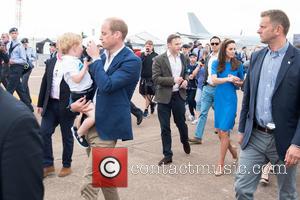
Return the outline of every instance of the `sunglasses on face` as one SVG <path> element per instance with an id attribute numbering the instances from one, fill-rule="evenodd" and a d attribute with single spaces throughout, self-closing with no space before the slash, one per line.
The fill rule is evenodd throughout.
<path id="1" fill-rule="evenodd" d="M 213 46 L 215 46 L 213 45 L 217 46 L 220 44 L 218 43 L 212 43 L 214 42 L 210 43 L 212 47 Z"/>

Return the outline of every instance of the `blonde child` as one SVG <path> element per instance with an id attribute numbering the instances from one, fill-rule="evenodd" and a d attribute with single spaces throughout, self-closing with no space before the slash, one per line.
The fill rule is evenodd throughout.
<path id="1" fill-rule="evenodd" d="M 88 71 L 88 64 L 85 60 L 84 65 L 79 58 L 81 57 L 83 49 L 82 44 L 82 40 L 81 36 L 73 33 L 64 33 L 58 40 L 58 47 L 59 51 L 63 54 L 61 64 L 64 70 L 64 79 L 68 85 L 71 92 L 70 103 L 74 102 L 80 98 L 85 96 L 87 100 L 92 100 L 94 93 L 93 81 Z M 78 129 L 74 126 L 71 128 L 73 136 L 79 145 L 85 148 L 87 148 L 89 145 L 85 137 L 89 129 L 94 125 L 95 121 L 95 113 L 94 104 L 90 103 L 88 108 L 88 112 L 82 113 L 88 117 L 84 120 L 81 125 Z"/>

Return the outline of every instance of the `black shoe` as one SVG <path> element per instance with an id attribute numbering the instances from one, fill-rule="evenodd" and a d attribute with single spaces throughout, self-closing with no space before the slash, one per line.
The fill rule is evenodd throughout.
<path id="1" fill-rule="evenodd" d="M 185 153 L 188 154 L 190 154 L 191 151 L 190 144 L 187 142 L 183 144 L 183 148 Z"/>
<path id="2" fill-rule="evenodd" d="M 150 104 L 151 114 L 153 114 L 154 113 L 156 105 L 157 104 L 153 102 Z"/>
<path id="3" fill-rule="evenodd" d="M 166 165 L 172 163 L 172 158 L 164 158 L 160 161 L 159 161 L 158 165 L 161 166 L 162 165 Z"/>
<path id="4" fill-rule="evenodd" d="M 143 119 L 143 113 L 141 110 L 140 112 L 137 116 L 137 125 L 140 125 L 142 123 Z"/>
<path id="5" fill-rule="evenodd" d="M 148 117 L 148 109 L 145 109 L 144 113 L 143 114 L 144 117 Z"/>
<path id="6" fill-rule="evenodd" d="M 89 146 L 88 142 L 87 141 L 84 136 L 79 136 L 77 131 L 77 127 L 73 126 L 71 129 L 73 137 L 74 137 L 75 141 L 77 141 L 77 142 L 80 146 L 84 148 L 88 148 Z"/>

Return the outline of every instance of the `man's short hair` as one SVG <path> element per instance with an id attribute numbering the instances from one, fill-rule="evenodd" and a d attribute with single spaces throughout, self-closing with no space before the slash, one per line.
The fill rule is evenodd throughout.
<path id="1" fill-rule="evenodd" d="M 214 39 L 218 39 L 220 43 L 221 41 L 221 40 L 218 36 L 214 36 L 210 38 L 210 42 Z"/>
<path id="2" fill-rule="evenodd" d="M 288 16 L 282 11 L 280 10 L 266 10 L 268 11 L 264 11 L 261 13 L 261 17 L 269 17 L 272 24 L 282 25 L 284 34 L 287 35 L 287 34 L 289 30 L 290 24 Z"/>
<path id="3" fill-rule="evenodd" d="M 147 40 L 145 43 L 145 45 L 149 44 L 147 45 L 152 45 L 153 47 L 153 41 L 151 40 Z"/>
<path id="4" fill-rule="evenodd" d="M 104 20 L 108 22 L 110 26 L 110 30 L 113 32 L 120 31 L 122 35 L 122 39 L 125 40 L 126 37 L 128 32 L 128 27 L 124 20 L 118 18 L 114 18 L 115 17 L 111 18 L 106 18 L 108 19 Z"/>
<path id="5" fill-rule="evenodd" d="M 187 44 L 183 44 L 182 47 L 183 48 L 187 49 L 191 47 L 191 46 Z"/>
<path id="6" fill-rule="evenodd" d="M 178 35 L 176 34 L 172 34 L 170 35 L 169 35 L 167 39 L 167 43 L 169 44 L 173 41 L 172 40 L 179 38 L 182 38 Z"/>

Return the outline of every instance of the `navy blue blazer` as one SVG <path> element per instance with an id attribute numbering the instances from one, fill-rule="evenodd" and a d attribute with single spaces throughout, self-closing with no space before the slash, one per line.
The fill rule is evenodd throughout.
<path id="1" fill-rule="evenodd" d="M 300 51 L 290 44 L 284 57 L 281 64 L 276 81 L 272 98 L 272 116 L 276 127 L 274 133 L 277 151 L 281 160 L 284 160 L 286 152 L 290 145 L 293 144 L 300 146 Z M 254 52 L 251 58 L 249 70 L 245 83 L 245 87 L 241 113 L 240 115 L 239 128 L 239 132 L 244 134 L 243 140 L 241 145 L 241 149 L 245 149 L 251 136 L 253 127 L 253 123 L 256 118 L 255 115 L 256 99 L 260 74 L 264 58 L 268 50 L 265 48 L 257 52 Z"/>
<path id="2" fill-rule="evenodd" d="M 39 132 L 40 127 L 36 119 L 33 114 L 24 103 L 18 100 L 9 93 L 3 90 L 0 85 L 0 167 L 0 200 L 14 200 L 18 199 L 31 200 L 42 200 L 44 195 L 43 176 L 43 143 L 42 138 Z"/>
<path id="3" fill-rule="evenodd" d="M 46 112 L 48 105 L 50 97 L 52 86 L 53 77 L 53 73 L 57 59 L 56 56 L 52 58 L 51 58 L 46 61 L 45 62 L 46 66 L 44 75 L 43 76 L 41 84 L 40 89 L 37 106 L 43 108 L 42 116 L 44 116 Z M 65 81 L 63 77 L 62 80 L 60 84 L 60 93 L 59 108 L 60 114 L 61 114 L 66 117 L 71 117 L 75 118 L 76 114 L 76 113 L 71 112 L 69 108 L 68 107 L 69 105 L 70 91 L 69 87 Z"/>
<path id="4" fill-rule="evenodd" d="M 133 139 L 130 109 L 130 101 L 140 76 L 141 66 L 141 60 L 130 50 L 125 46 L 115 57 L 106 72 L 104 70 L 104 66 L 106 58 L 104 54 L 102 54 L 101 59 L 96 61 L 90 65 L 90 71 L 95 80 L 98 89 L 96 98 L 95 119 L 96 129 L 100 138 L 104 140 L 115 140 L 120 139 L 125 140 L 129 140 Z"/>

